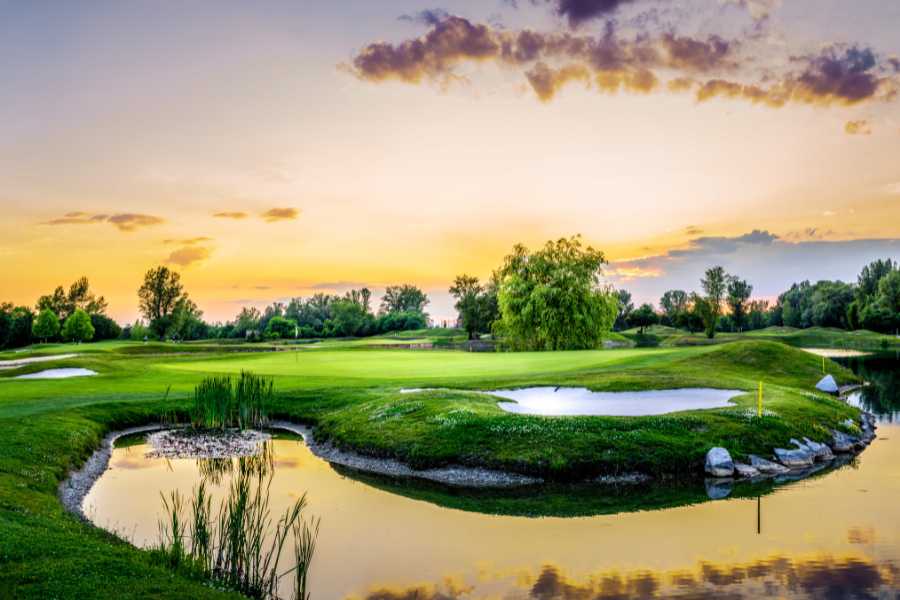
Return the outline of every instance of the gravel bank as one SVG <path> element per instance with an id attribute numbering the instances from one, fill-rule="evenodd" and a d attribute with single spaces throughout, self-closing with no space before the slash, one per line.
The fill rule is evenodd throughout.
<path id="1" fill-rule="evenodd" d="M 63 507 L 66 511 L 79 517 L 85 522 L 89 522 L 83 510 L 83 501 L 95 483 L 109 467 L 114 441 L 121 436 L 148 431 L 163 429 L 161 425 L 147 425 L 109 433 L 102 439 L 100 448 L 91 455 L 80 470 L 72 472 L 67 480 L 62 482 L 58 491 L 58 496 Z"/>

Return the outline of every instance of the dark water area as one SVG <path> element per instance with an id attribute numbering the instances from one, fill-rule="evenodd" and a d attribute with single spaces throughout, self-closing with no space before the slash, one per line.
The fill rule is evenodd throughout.
<path id="1" fill-rule="evenodd" d="M 878 438 L 865 452 L 799 481 L 765 482 L 748 487 L 736 486 L 726 499 L 710 500 L 702 480 L 628 486 L 551 486 L 527 490 L 468 490 L 381 477 L 333 466 L 313 455 L 301 441 L 287 436 L 273 441 L 275 467 L 270 506 L 275 515 L 306 491 L 310 502 L 307 513 L 323 519 L 310 577 L 312 599 L 374 600 L 667 598 L 781 598 L 814 599 L 897 598 L 900 594 L 900 395 L 900 355 L 881 352 L 872 356 L 840 360 L 872 383 L 854 396 L 854 401 L 879 416 Z M 115 450 L 110 467 L 84 503 L 97 524 L 126 531 L 139 546 L 155 541 L 162 507 L 159 492 L 188 491 L 212 470 L 202 461 L 147 458 L 148 447 L 138 438 Z M 210 488 L 217 499 L 228 486 L 227 469 Z"/>

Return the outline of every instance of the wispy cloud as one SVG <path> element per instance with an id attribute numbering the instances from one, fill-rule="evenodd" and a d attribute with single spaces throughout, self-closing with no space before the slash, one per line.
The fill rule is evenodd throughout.
<path id="1" fill-rule="evenodd" d="M 166 264 L 172 264 L 187 268 L 197 265 L 209 259 L 212 255 L 214 248 L 201 246 L 187 246 L 174 251 L 170 255 L 165 261 Z"/>
<path id="2" fill-rule="evenodd" d="M 856 120 L 847 122 L 845 126 L 845 132 L 850 135 L 872 135 L 873 131 L 872 126 L 874 125 L 874 121 L 866 120 Z"/>
<path id="3" fill-rule="evenodd" d="M 268 222 L 274 222 L 286 220 L 293 220 L 297 219 L 300 211 L 294 208 L 273 208 L 260 215 L 263 218 Z"/>
<path id="4" fill-rule="evenodd" d="M 215 241 L 211 238 L 205 237 L 199 237 L 186 240 L 178 240 L 168 239 L 163 241 L 164 244 L 179 244 L 187 246 L 192 246 L 204 242 L 208 242 Z"/>
<path id="5" fill-rule="evenodd" d="M 247 212 L 220 212 L 214 214 L 213 217 L 218 218 L 228 218 L 238 220 L 246 218 L 250 216 Z"/>
<path id="6" fill-rule="evenodd" d="M 150 227 L 160 225 L 166 222 L 163 218 L 151 215 L 135 213 L 120 213 L 112 215 L 102 214 L 93 214 L 82 212 L 68 212 L 61 218 L 39 223 L 39 225 L 52 226 L 79 225 L 92 225 L 106 222 L 124 232 L 133 232 L 142 227 Z"/>

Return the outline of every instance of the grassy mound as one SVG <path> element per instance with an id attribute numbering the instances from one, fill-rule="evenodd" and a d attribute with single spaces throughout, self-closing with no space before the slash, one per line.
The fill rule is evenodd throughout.
<path id="1" fill-rule="evenodd" d="M 511 382 L 487 382 L 475 389 L 497 389 L 511 384 L 523 387 L 555 382 L 584 386 L 596 391 L 619 391 L 705 387 L 746 390 L 748 394 L 734 398 L 735 408 L 687 411 L 658 416 L 636 417 L 605 417 L 599 416 L 549 417 L 508 413 L 497 407 L 498 397 L 451 390 L 424 391 L 410 394 L 388 393 L 364 402 L 318 415 L 317 435 L 342 446 L 373 455 L 397 458 L 419 469 L 455 464 L 501 469 L 563 481 L 627 472 L 654 475 L 673 473 L 696 474 L 701 471 L 706 452 L 713 446 L 725 446 L 737 460 L 750 454 L 771 455 L 775 447 L 788 447 L 790 439 L 806 436 L 823 442 L 829 435 L 821 426 L 835 428 L 846 418 L 859 418 L 857 409 L 811 391 L 823 372 L 820 359 L 802 351 L 769 342 L 746 342 L 721 346 L 713 351 L 647 369 L 606 370 L 560 378 L 524 378 Z M 830 371 L 841 384 L 856 380 L 853 375 L 831 362 Z M 763 415 L 758 417 L 758 382 L 764 384 Z"/>

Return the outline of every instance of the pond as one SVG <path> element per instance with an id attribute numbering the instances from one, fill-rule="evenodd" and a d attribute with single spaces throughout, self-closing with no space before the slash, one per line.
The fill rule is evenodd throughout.
<path id="1" fill-rule="evenodd" d="M 855 400 L 880 416 L 878 439 L 861 456 L 792 484 L 738 484 L 726 500 L 708 500 L 702 480 L 670 481 L 664 486 L 538 486 L 500 490 L 470 490 L 364 474 L 330 464 L 314 456 L 300 440 L 287 434 L 272 441 L 275 465 L 270 507 L 276 515 L 306 491 L 310 502 L 304 513 L 323 518 L 310 576 L 312 599 L 411 600 L 513 598 L 565 598 L 718 597 L 851 598 L 896 597 L 900 589 L 900 514 L 895 505 L 900 493 L 900 392 L 900 356 L 892 354 L 842 360 L 873 382 Z M 141 441 L 132 439 L 129 446 L 115 449 L 109 469 L 88 495 L 84 505 L 96 524 L 121 530 L 139 546 L 155 541 L 162 504 L 159 493 L 188 492 L 209 469 L 197 461 L 147 458 Z M 213 491 L 220 496 L 227 486 L 227 475 Z"/>

